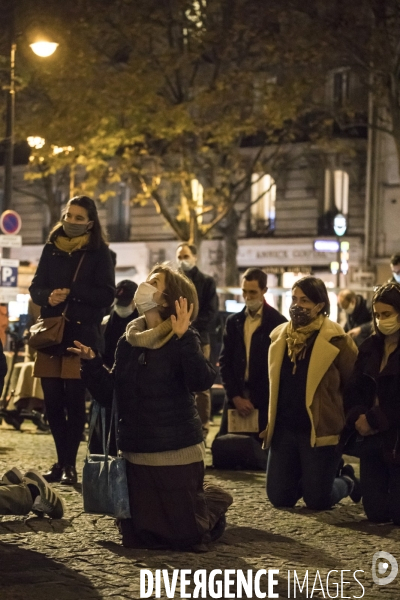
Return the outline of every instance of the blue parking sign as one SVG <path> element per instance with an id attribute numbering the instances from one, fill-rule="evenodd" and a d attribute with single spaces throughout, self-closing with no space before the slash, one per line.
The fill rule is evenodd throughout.
<path id="1" fill-rule="evenodd" d="M 1 259 L 1 279 L 0 283 L 1 287 L 17 287 L 18 283 L 18 267 L 19 261 L 14 260 L 10 259 Z"/>

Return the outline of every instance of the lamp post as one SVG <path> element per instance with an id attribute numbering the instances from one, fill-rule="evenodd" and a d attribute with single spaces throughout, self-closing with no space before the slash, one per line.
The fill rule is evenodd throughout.
<path id="1" fill-rule="evenodd" d="M 8 88 L 6 115 L 6 129 L 4 171 L 4 196 L 2 210 L 10 208 L 12 204 L 13 176 L 14 148 L 14 132 L 15 110 L 15 58 L 17 46 L 14 40 L 11 42 L 10 55 L 10 84 Z M 41 41 L 30 45 L 33 52 L 39 56 L 44 57 L 48 57 L 54 53 L 59 44 L 46 41 Z"/>

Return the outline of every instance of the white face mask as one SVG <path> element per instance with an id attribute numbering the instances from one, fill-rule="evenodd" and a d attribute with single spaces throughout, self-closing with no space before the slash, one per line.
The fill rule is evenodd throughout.
<path id="1" fill-rule="evenodd" d="M 154 286 L 147 282 L 144 282 L 139 284 L 134 297 L 134 301 L 140 315 L 142 315 L 146 312 L 160 305 L 153 300 L 154 294 L 158 291 Z"/>
<path id="2" fill-rule="evenodd" d="M 247 309 L 252 312 L 257 312 L 261 306 L 262 306 L 263 302 L 262 300 L 254 299 L 246 299 L 245 302 Z"/>
<path id="3" fill-rule="evenodd" d="M 178 260 L 179 267 L 184 271 L 189 271 L 195 266 L 195 262 L 191 260 Z"/>
<path id="4" fill-rule="evenodd" d="M 131 304 L 125 307 L 117 304 L 114 305 L 114 310 L 118 316 L 122 318 L 126 318 L 131 315 L 134 311 L 134 309 Z"/>
<path id="5" fill-rule="evenodd" d="M 400 328 L 400 323 L 398 320 L 398 315 L 396 314 L 383 320 L 381 319 L 376 319 L 377 326 L 380 332 L 385 335 L 390 335 L 396 333 Z"/>
<path id="6" fill-rule="evenodd" d="M 394 278 L 397 283 L 400 283 L 400 273 L 393 273 L 395 272 L 392 273 Z"/>
<path id="7" fill-rule="evenodd" d="M 345 313 L 348 315 L 352 315 L 355 309 L 355 303 L 353 304 L 349 304 L 347 308 L 345 309 Z"/>

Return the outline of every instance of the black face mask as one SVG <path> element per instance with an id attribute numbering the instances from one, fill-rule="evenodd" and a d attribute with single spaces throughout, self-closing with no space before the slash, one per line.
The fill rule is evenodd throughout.
<path id="1" fill-rule="evenodd" d="M 289 312 L 292 322 L 295 327 L 302 327 L 308 325 L 313 319 L 312 313 L 312 309 L 303 308 L 297 305 L 289 307 Z"/>

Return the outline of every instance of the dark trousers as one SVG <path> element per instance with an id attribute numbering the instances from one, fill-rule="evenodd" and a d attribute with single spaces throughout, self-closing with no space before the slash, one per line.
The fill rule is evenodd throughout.
<path id="1" fill-rule="evenodd" d="M 86 420 L 85 407 L 85 387 L 81 379 L 45 378 L 41 378 L 47 417 L 55 443 L 58 459 L 58 463 L 62 466 L 75 466 L 77 453 L 84 429 Z"/>
<path id="2" fill-rule="evenodd" d="M 367 517 L 370 521 L 377 522 L 384 522 L 393 521 L 396 525 L 400 525 L 400 464 L 396 464 L 388 463 L 384 458 L 381 449 L 373 453 L 369 453 L 365 455 L 361 455 L 360 462 L 360 476 L 363 506 Z"/>
<path id="3" fill-rule="evenodd" d="M 274 434 L 269 454 L 267 473 L 267 495 L 271 503 L 276 507 L 293 507 L 302 496 L 308 508 L 315 510 L 327 510 L 350 494 L 350 484 L 343 477 L 336 477 L 338 465 L 341 457 L 337 454 L 335 446 L 326 446 L 314 448 L 310 446 L 310 433 L 294 432 L 283 429 L 277 429 Z"/>

